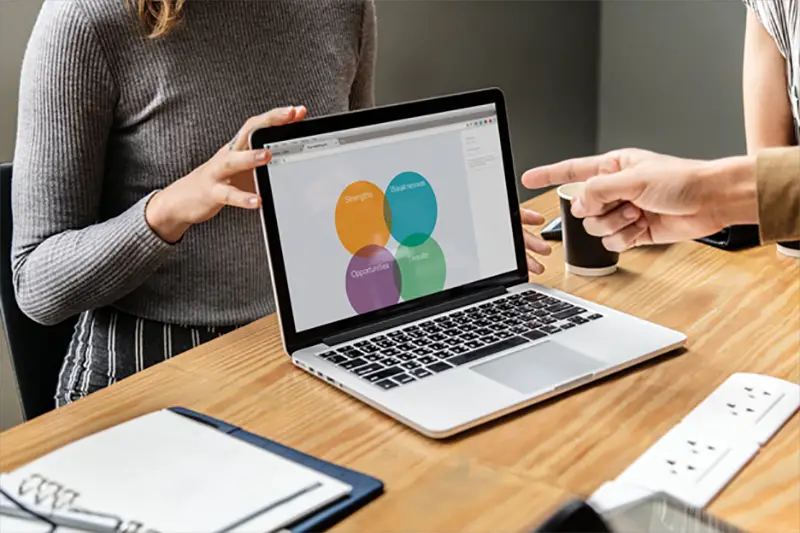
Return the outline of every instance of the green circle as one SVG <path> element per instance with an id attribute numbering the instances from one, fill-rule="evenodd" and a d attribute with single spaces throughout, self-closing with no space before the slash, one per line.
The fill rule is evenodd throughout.
<path id="1" fill-rule="evenodd" d="M 440 291 L 444 288 L 446 277 L 446 262 L 444 254 L 437 242 L 431 236 L 417 246 L 411 246 L 401 245 L 397 250 L 395 258 L 400 271 L 401 280 L 401 298 L 406 301 L 424 296 Z"/>

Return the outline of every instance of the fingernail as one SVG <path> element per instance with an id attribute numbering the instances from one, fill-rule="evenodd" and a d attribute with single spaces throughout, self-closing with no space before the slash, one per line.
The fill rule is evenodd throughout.
<path id="1" fill-rule="evenodd" d="M 640 218 L 642 219 L 637 220 L 635 224 L 636 227 L 640 229 L 645 229 L 647 226 L 647 222 L 644 218 Z"/>
<path id="2" fill-rule="evenodd" d="M 585 214 L 583 205 L 579 198 L 573 199 L 571 211 L 574 216 L 579 217 L 583 216 Z"/>
<path id="3" fill-rule="evenodd" d="M 269 150 L 262 150 L 255 154 L 255 157 L 257 161 L 264 161 L 268 159 L 270 155 L 270 154 Z"/>
<path id="4" fill-rule="evenodd" d="M 627 206 L 623 211 L 623 217 L 629 220 L 634 220 L 638 215 L 637 210 L 632 206 Z"/>
<path id="5" fill-rule="evenodd" d="M 248 199 L 248 204 L 252 206 L 257 206 L 258 204 L 258 198 L 257 196 L 253 196 Z"/>

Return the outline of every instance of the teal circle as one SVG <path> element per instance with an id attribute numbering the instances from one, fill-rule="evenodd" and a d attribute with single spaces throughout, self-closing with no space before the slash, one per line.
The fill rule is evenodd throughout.
<path id="1" fill-rule="evenodd" d="M 395 260 L 400 272 L 401 285 L 401 298 L 407 301 L 441 291 L 444 287 L 446 279 L 446 261 L 443 251 L 434 238 L 429 236 L 423 240 L 422 235 L 414 235 L 412 241 L 424 240 L 419 246 L 412 246 L 400 245 L 395 254 Z"/>
<path id="2" fill-rule="evenodd" d="M 422 245 L 430 236 L 436 225 L 438 213 L 437 199 L 429 181 L 419 173 L 409 171 L 398 174 L 388 185 L 385 192 L 384 217 L 393 238 L 401 245 L 411 247 Z"/>

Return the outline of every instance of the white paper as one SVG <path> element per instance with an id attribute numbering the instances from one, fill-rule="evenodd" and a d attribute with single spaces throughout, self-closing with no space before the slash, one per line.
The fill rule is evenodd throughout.
<path id="1" fill-rule="evenodd" d="M 95 512 L 118 516 L 126 522 L 137 522 L 143 525 L 139 531 L 151 530 L 163 533 L 178 531 L 208 532 L 225 530 L 245 518 L 302 491 L 303 495 L 268 511 L 232 530 L 237 533 L 274 531 L 349 493 L 352 487 L 181 415 L 165 410 L 149 414 L 78 441 L 4 476 L 0 483 L 13 497 L 21 486 L 32 490 L 20 499 L 32 505 L 37 475 L 79 493 L 72 506 Z M 53 494 L 54 488 L 39 487 L 39 493 Z M 39 502 L 39 507 L 57 501 L 52 497 L 46 502 Z"/>

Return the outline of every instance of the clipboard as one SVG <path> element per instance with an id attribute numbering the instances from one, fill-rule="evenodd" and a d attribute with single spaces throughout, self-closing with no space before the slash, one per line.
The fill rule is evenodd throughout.
<path id="1" fill-rule="evenodd" d="M 170 411 L 210 426 L 231 436 L 336 479 L 352 486 L 350 494 L 310 516 L 304 518 L 284 529 L 292 533 L 306 533 L 325 530 L 353 513 L 382 494 L 384 485 L 380 480 L 362 473 L 319 459 L 247 431 L 235 426 L 195 411 L 180 407 L 170 407 Z"/>

